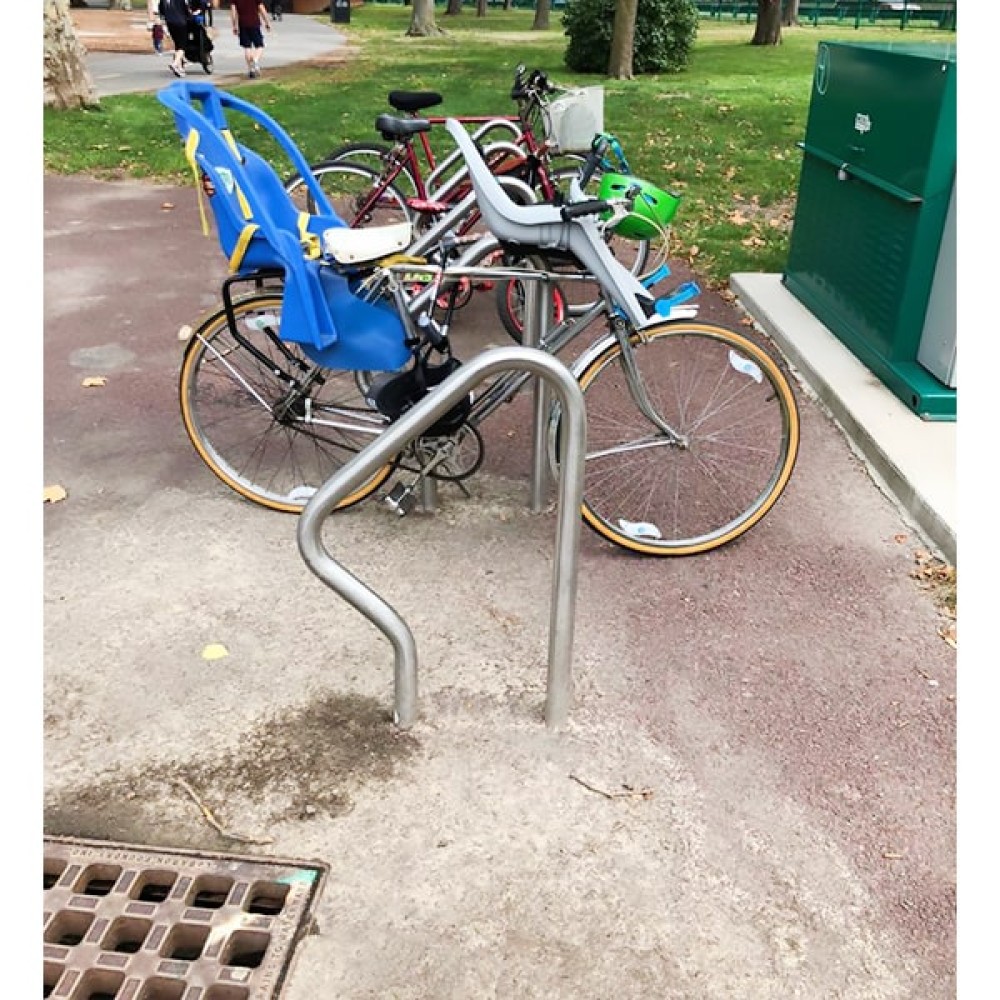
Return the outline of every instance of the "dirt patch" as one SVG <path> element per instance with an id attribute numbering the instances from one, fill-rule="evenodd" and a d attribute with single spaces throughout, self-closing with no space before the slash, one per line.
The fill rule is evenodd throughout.
<path id="1" fill-rule="evenodd" d="M 106 779 L 74 792 L 45 809 L 45 829 L 60 834 L 207 849 L 225 849 L 235 841 L 267 843 L 266 831 L 240 831 L 240 815 L 250 811 L 250 804 L 268 803 L 267 824 L 342 815 L 352 809 L 351 789 L 366 781 L 388 781 L 420 746 L 415 738 L 394 726 L 385 707 L 370 698 L 348 696 L 323 698 L 294 711 L 265 720 L 241 739 L 238 749 L 210 759 L 150 767 Z"/>
<path id="2" fill-rule="evenodd" d="M 145 11 L 127 11 L 100 9 L 71 9 L 71 15 L 77 35 L 82 45 L 90 52 L 149 53 L 154 52 L 148 18 Z M 211 35 L 214 29 L 209 29 Z"/>
<path id="3" fill-rule="evenodd" d="M 750 199 L 734 198 L 731 220 L 740 225 L 761 225 L 786 233 L 790 233 L 794 219 L 795 205 L 795 197 L 784 199 L 763 207 L 754 196 Z"/>

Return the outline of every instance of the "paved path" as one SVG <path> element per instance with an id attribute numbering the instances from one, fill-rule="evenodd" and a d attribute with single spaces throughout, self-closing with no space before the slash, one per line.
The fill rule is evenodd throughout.
<path id="1" fill-rule="evenodd" d="M 262 65 L 265 79 L 268 69 L 313 59 L 333 57 L 344 48 L 345 38 L 331 24 L 315 17 L 300 15 L 285 15 L 265 37 L 265 54 Z M 122 93 L 153 91 L 174 79 L 168 68 L 170 54 L 157 55 L 150 46 L 147 53 L 90 51 L 87 60 L 99 97 Z M 231 32 L 228 11 L 216 12 L 213 80 L 219 83 L 245 76 L 245 59 L 235 37 Z M 188 75 L 194 79 L 206 77 L 201 67 L 193 64 Z M 138 27 L 123 30 L 140 31 Z"/>
<path id="2" fill-rule="evenodd" d="M 192 785 L 227 829 L 274 839 L 264 852 L 330 864 L 315 933 L 300 944 L 286 998 L 562 998 L 953 1000 L 955 989 L 955 660 L 930 597 L 911 577 L 917 543 L 824 412 L 803 392 L 803 448 L 792 482 L 774 511 L 744 539 L 714 554 L 667 562 L 630 557 L 583 531 L 574 662 L 575 701 L 566 731 L 550 735 L 541 724 L 554 515 L 527 513 L 527 409 L 513 406 L 487 427 L 487 466 L 471 480 L 472 498 L 442 488 L 439 513 L 398 518 L 375 500 L 331 519 L 327 543 L 352 571 L 392 602 L 413 628 L 420 657 L 419 723 L 405 736 L 390 726 L 392 650 L 378 632 L 308 572 L 296 548 L 294 519 L 245 504 L 210 475 L 185 438 L 177 411 L 178 329 L 216 302 L 224 265 L 215 240 L 201 237 L 194 189 L 48 175 L 45 180 L 44 480 L 69 492 L 45 510 L 45 833 L 247 854 L 211 829 L 176 779 Z M 459 355 L 470 356 L 500 335 L 488 299 L 455 332 Z M 739 323 L 717 296 L 704 296 L 709 317 Z M 229 651 L 221 661 L 201 658 L 212 642 Z M 649 794 L 612 799 L 626 785 Z"/>

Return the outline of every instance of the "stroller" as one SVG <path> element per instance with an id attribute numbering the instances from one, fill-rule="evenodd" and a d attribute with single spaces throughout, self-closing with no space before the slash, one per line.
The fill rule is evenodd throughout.
<path id="1" fill-rule="evenodd" d="M 186 59 L 191 62 L 200 63 L 207 75 L 212 73 L 213 65 L 212 52 L 214 48 L 214 44 L 205 27 L 205 15 L 199 12 L 188 24 L 188 29 L 184 52 Z"/>

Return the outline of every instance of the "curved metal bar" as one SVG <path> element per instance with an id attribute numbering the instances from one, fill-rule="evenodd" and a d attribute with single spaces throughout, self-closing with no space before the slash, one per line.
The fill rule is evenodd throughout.
<path id="1" fill-rule="evenodd" d="M 484 379 L 500 372 L 519 368 L 539 376 L 553 386 L 562 407 L 561 467 L 550 617 L 549 650 L 545 720 L 550 729 L 565 723 L 572 696 L 571 662 L 576 600 L 577 563 L 586 443 L 586 419 L 582 390 L 563 363 L 541 350 L 524 347 L 502 347 L 489 350 L 466 363 L 324 483 L 306 505 L 298 520 L 297 537 L 300 554 L 314 574 L 374 623 L 388 637 L 394 648 L 394 720 L 401 728 L 409 728 L 416 720 L 417 680 L 417 656 L 414 638 L 407 624 L 391 606 L 335 560 L 322 544 L 322 524 L 341 500 L 373 474 Z"/>

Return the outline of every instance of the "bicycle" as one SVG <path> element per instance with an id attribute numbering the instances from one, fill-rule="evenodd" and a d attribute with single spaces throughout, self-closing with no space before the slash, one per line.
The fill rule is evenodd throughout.
<path id="1" fill-rule="evenodd" d="M 444 101 L 439 93 L 392 90 L 387 97 L 390 105 L 407 117 L 379 114 L 374 127 L 389 144 L 362 141 L 343 144 L 310 168 L 335 208 L 352 226 L 381 225 L 407 218 L 420 231 L 460 201 L 469 190 L 466 165 L 455 147 L 444 157 L 436 156 L 427 135 L 447 118 L 417 115 Z M 558 204 L 567 185 L 578 170 L 583 156 L 574 150 L 588 148 L 594 132 L 601 130 L 603 104 L 594 109 L 592 94 L 601 88 L 568 89 L 552 83 L 543 71 L 516 66 L 510 97 L 518 104 L 516 116 L 454 116 L 465 125 L 474 125 L 473 140 L 480 143 L 495 132 L 508 136 L 485 145 L 482 153 L 496 175 L 522 179 L 541 201 Z M 613 252 L 640 275 L 649 260 L 650 244 L 642 236 L 623 239 L 610 235 Z M 519 288 L 510 282 L 496 287 L 498 313 L 511 336 L 520 340 L 521 323 L 517 307 Z M 557 286 L 553 299 L 554 319 L 558 322 L 565 312 L 581 315 L 594 300 L 596 288 L 583 301 L 567 302 L 564 291 Z M 601 170 L 630 174 L 622 148 L 612 136 Z M 287 180 L 286 189 L 303 209 L 309 210 L 308 193 L 298 174 Z M 458 231 L 460 235 L 474 232 L 480 218 L 473 207 Z"/>
<path id="2" fill-rule="evenodd" d="M 223 290 L 223 307 L 200 322 L 185 349 L 180 381 L 182 417 L 194 447 L 219 479 L 245 497 L 274 510 L 300 511 L 321 482 L 459 366 L 448 339 L 450 313 L 436 320 L 433 307 L 469 270 L 446 260 L 432 265 L 407 253 L 398 227 L 356 231 L 322 213 L 297 222 L 274 171 L 232 137 L 221 107 L 245 111 L 284 142 L 292 142 L 262 111 L 214 88 L 178 81 L 159 95 L 172 109 L 194 169 L 211 184 L 211 204 L 226 254 L 250 225 L 256 227 Z M 445 125 L 466 159 L 476 199 L 494 238 L 530 249 L 531 255 L 571 257 L 603 290 L 590 312 L 550 330 L 541 348 L 555 353 L 601 315 L 609 328 L 571 367 L 584 392 L 589 428 L 582 516 L 590 527 L 619 547 L 656 556 L 705 552 L 741 536 L 771 510 L 789 481 L 799 446 L 799 418 L 791 385 L 768 353 L 741 334 L 691 320 L 690 311 L 667 309 L 609 253 L 601 228 L 620 224 L 637 209 L 655 221 L 657 209 L 636 201 L 632 190 L 615 199 L 587 199 L 582 192 L 597 167 L 601 152 L 592 150 L 564 206 L 519 205 L 507 195 L 457 121 Z M 529 381 L 527 376 L 512 373 L 494 380 L 481 395 L 469 396 L 341 503 L 345 507 L 371 496 L 397 472 L 402 476 L 387 498 L 402 513 L 423 477 L 463 483 L 483 462 L 482 422 Z M 558 471 L 561 415 L 553 406 L 546 429 L 550 460 Z M 280 287 L 235 298 L 233 288 L 264 275 L 281 281 Z M 430 284 L 415 290 L 403 276 L 418 266 L 432 275 Z M 317 254 L 304 259 L 298 233 L 319 234 Z M 208 103 L 209 119 L 193 110 L 192 97 Z M 323 305 L 337 313 L 333 330 Z M 501 274 L 524 279 L 523 268 Z M 325 205 L 316 185 L 317 207 Z"/>

